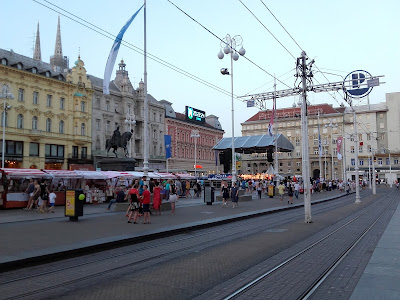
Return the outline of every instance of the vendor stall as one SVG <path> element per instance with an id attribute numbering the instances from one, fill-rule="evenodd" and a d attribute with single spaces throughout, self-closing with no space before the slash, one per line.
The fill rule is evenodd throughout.
<path id="1" fill-rule="evenodd" d="M 22 169 L 4 168 L 0 168 L 1 175 L 0 184 L 0 207 L 5 208 L 22 208 L 27 206 L 29 195 L 25 192 L 29 184 L 30 179 L 36 179 L 40 180 L 45 179 L 53 179 L 52 175 L 46 173 L 40 170 L 36 169 Z"/>
<path id="2" fill-rule="evenodd" d="M 97 204 L 105 202 L 106 198 L 106 190 L 109 184 L 110 184 L 109 180 L 109 176 L 104 172 L 100 171 L 82 171 L 76 170 L 75 172 L 83 177 L 82 184 L 81 186 L 84 191 L 86 199 L 86 203 L 95 203 Z"/>

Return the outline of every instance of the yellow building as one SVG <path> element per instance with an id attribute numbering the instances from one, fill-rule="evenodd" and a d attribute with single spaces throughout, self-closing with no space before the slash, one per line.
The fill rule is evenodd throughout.
<path id="1" fill-rule="evenodd" d="M 75 164 L 92 164 L 91 153 L 91 117 L 92 105 L 91 101 L 93 92 L 91 82 L 87 77 L 83 62 L 79 57 L 71 71 L 57 69 L 54 65 L 47 64 L 38 59 L 34 59 L 8 51 L 0 49 L 0 83 L 2 99 L 0 99 L 1 123 L 1 131 L 5 130 L 5 167 L 51 169 L 69 169 Z M 0 145 L 0 153 L 2 150 L 2 139 Z M 12 94 L 15 99 L 10 99 Z"/>

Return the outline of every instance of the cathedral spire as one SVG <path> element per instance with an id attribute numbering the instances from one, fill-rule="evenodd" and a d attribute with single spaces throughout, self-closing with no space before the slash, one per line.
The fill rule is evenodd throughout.
<path id="1" fill-rule="evenodd" d="M 41 61 L 41 55 L 40 40 L 39 25 L 39 21 L 37 25 L 37 30 L 35 46 L 33 59 Z"/>
<path id="2" fill-rule="evenodd" d="M 60 25 L 60 16 L 58 16 L 58 23 L 57 30 L 56 41 L 55 46 L 54 57 L 61 57 L 63 56 L 62 53 L 61 34 Z"/>

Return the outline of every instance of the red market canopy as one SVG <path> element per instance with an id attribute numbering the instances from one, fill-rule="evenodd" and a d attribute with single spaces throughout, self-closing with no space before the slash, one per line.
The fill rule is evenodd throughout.
<path id="1" fill-rule="evenodd" d="M 80 175 L 85 179 L 101 180 L 105 180 L 110 178 L 109 177 L 101 171 L 81 171 L 77 170 L 73 172 L 75 172 Z"/>
<path id="2" fill-rule="evenodd" d="M 41 170 L 44 172 L 51 175 L 55 178 L 70 179 L 79 179 L 83 178 L 83 176 L 74 171 L 70 170 Z"/>
<path id="3" fill-rule="evenodd" d="M 53 178 L 53 176 L 42 171 L 43 170 L 35 169 L 27 169 L 7 168 L 0 168 L 1 171 L 9 178 L 27 178 L 25 179 L 42 178 L 49 179 Z"/>

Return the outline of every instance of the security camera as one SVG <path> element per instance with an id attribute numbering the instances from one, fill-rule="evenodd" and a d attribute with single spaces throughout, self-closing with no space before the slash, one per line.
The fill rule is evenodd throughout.
<path id="1" fill-rule="evenodd" d="M 229 75 L 230 74 L 227 68 L 222 68 L 220 71 L 222 75 Z"/>

